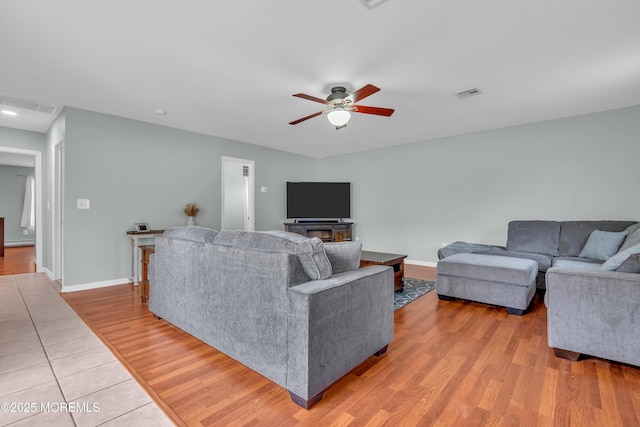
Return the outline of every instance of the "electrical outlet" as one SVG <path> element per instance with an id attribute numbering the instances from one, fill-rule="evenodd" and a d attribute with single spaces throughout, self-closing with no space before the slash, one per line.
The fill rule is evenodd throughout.
<path id="1" fill-rule="evenodd" d="M 77 209 L 90 209 L 90 199 L 77 199 Z"/>
<path id="2" fill-rule="evenodd" d="M 28 230 L 24 229 L 23 228 L 22 233 L 25 237 L 26 236 L 28 235 Z"/>

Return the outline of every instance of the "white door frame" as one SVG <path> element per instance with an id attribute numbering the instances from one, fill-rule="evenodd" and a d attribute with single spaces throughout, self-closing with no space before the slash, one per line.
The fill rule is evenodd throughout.
<path id="1" fill-rule="evenodd" d="M 35 253 L 36 271 L 40 272 L 44 271 L 43 260 L 43 250 L 42 246 L 43 242 L 43 214 L 42 207 L 44 198 L 43 189 L 42 153 L 38 151 L 5 147 L 0 147 L 0 152 L 26 155 L 30 156 L 34 156 L 34 168 L 35 190 L 35 212 L 36 216 L 35 237 Z"/>
<path id="2" fill-rule="evenodd" d="M 54 169 L 53 174 L 54 178 L 53 193 L 54 191 L 53 204 L 54 204 L 52 216 L 53 244 L 52 243 L 53 251 L 53 273 L 53 280 L 62 280 L 63 276 L 63 229 L 64 207 L 63 199 L 64 185 L 64 143 L 61 139 L 54 147 Z"/>
<path id="3" fill-rule="evenodd" d="M 245 200 L 245 204 L 244 231 L 255 231 L 254 209 L 255 201 L 255 162 L 251 160 L 222 156 L 221 173 L 222 178 L 221 207 L 221 225 L 220 229 L 222 230 L 225 222 L 225 165 L 228 163 L 234 163 L 249 167 L 248 168 L 249 173 L 248 178 L 248 186 Z"/>

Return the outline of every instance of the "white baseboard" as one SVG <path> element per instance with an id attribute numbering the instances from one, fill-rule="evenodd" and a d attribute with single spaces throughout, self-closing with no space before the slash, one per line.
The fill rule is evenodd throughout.
<path id="1" fill-rule="evenodd" d="M 121 279 L 117 279 L 99 282 L 81 284 L 70 286 L 65 286 L 63 284 L 61 292 L 65 293 L 68 292 L 72 292 L 84 290 L 95 289 L 105 287 L 130 283 L 130 278 L 123 278 Z"/>
<path id="2" fill-rule="evenodd" d="M 417 260 L 405 259 L 405 264 L 409 264 L 414 265 L 429 267 L 434 267 L 434 269 L 437 265 L 437 262 L 433 262 L 423 261 Z"/>
<path id="3" fill-rule="evenodd" d="M 33 240 L 9 240 L 5 241 L 5 247 L 17 247 L 30 246 L 34 246 L 35 244 L 35 240 L 31 239 Z"/>
<path id="4" fill-rule="evenodd" d="M 55 279 L 52 272 L 48 269 L 46 267 L 42 267 L 39 271 L 40 272 L 45 273 L 48 278 L 52 281 L 55 281 Z"/>

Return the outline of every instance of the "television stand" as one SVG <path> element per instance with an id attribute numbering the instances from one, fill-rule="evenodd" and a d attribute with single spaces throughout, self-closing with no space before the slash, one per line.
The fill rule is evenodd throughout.
<path id="1" fill-rule="evenodd" d="M 319 223 L 342 223 L 345 221 L 341 220 L 324 220 L 320 221 L 314 220 L 296 220 L 293 222 L 300 224 Z"/>
<path id="2" fill-rule="evenodd" d="M 284 223 L 285 227 L 285 231 L 292 232 L 308 237 L 317 237 L 326 242 L 331 242 L 352 241 L 353 237 L 353 222 L 340 222 L 336 220 L 333 221 L 301 221 L 290 223 Z"/>

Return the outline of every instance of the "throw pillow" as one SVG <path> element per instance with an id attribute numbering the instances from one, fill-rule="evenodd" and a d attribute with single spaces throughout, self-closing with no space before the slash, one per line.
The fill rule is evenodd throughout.
<path id="1" fill-rule="evenodd" d="M 595 259 L 605 261 L 617 253 L 621 245 L 628 233 L 628 231 L 616 232 L 610 232 L 598 230 L 594 230 L 589 237 L 579 256 L 578 257 Z"/>
<path id="2" fill-rule="evenodd" d="M 619 251 L 625 250 L 640 243 L 640 230 L 632 231 L 628 229 L 626 230 L 630 233 L 626 238 L 624 242 L 620 248 Z"/>
<path id="3" fill-rule="evenodd" d="M 358 241 L 346 242 L 324 243 L 325 252 L 329 260 L 334 274 L 354 270 L 359 268 L 361 255 L 362 242 Z"/>
<path id="4" fill-rule="evenodd" d="M 604 270 L 636 273 L 640 272 L 640 243 L 627 249 L 621 251 L 611 257 L 603 263 L 601 268 Z"/>

